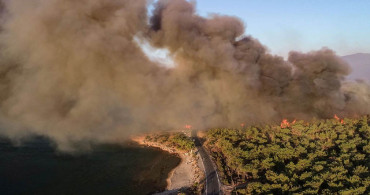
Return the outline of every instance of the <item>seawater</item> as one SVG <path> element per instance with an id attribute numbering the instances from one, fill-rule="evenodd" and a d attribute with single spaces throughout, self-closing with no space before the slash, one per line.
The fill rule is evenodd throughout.
<path id="1" fill-rule="evenodd" d="M 164 190 L 167 184 L 166 179 L 170 171 L 176 167 L 180 162 L 180 158 L 167 152 L 154 148 L 145 147 L 134 144 L 117 145 L 111 144 L 95 145 L 93 150 L 89 152 L 80 154 L 71 154 L 57 152 L 48 139 L 38 138 L 26 142 L 19 146 L 14 146 L 9 140 L 0 138 L 0 194 L 4 195 L 27 194 L 66 194 L 71 195 L 76 194 L 80 195 L 89 194 L 102 194 L 106 195 L 113 194 L 150 194 Z"/>

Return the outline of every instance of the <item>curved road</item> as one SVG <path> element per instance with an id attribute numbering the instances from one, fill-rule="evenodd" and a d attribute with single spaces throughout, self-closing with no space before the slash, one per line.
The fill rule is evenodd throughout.
<path id="1" fill-rule="evenodd" d="M 201 157 L 204 166 L 205 172 L 206 181 L 205 194 L 208 195 L 215 195 L 222 194 L 220 188 L 220 184 L 218 175 L 209 155 L 206 151 L 204 147 L 202 145 L 199 139 L 195 130 L 193 130 L 192 133 L 192 138 L 194 139 L 195 145 L 197 148 Z"/>

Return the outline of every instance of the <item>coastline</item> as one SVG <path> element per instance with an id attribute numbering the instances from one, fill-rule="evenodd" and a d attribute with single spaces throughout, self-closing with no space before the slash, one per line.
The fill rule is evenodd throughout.
<path id="1" fill-rule="evenodd" d="M 166 145 L 155 142 L 145 140 L 146 135 L 142 135 L 140 136 L 132 137 L 131 140 L 143 146 L 159 148 L 160 149 L 176 155 L 181 158 L 181 163 L 177 166 L 168 174 L 166 191 L 159 194 L 169 194 L 174 193 L 181 189 L 192 188 L 196 183 L 200 183 L 201 177 L 203 172 L 200 169 L 198 165 L 198 155 L 193 155 L 184 151 L 179 150 L 175 148 L 166 146 Z"/>

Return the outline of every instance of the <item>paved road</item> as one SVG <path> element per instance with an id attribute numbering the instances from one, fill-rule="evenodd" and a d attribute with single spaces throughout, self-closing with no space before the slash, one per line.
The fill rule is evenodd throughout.
<path id="1" fill-rule="evenodd" d="M 220 190 L 219 181 L 219 179 L 215 168 L 212 163 L 211 159 L 209 155 L 206 151 L 204 147 L 202 145 L 199 139 L 195 130 L 193 130 L 192 133 L 192 137 L 195 141 L 195 144 L 197 148 L 202 159 L 205 170 L 206 180 L 205 194 L 208 195 L 215 195 L 222 194 Z"/>

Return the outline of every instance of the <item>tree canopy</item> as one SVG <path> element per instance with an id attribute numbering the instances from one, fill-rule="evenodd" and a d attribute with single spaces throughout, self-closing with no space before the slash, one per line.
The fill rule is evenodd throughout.
<path id="1" fill-rule="evenodd" d="M 362 194 L 370 194 L 370 176 L 369 172 L 370 160 L 370 119 L 366 116 L 358 119 L 330 120 L 319 120 L 308 123 L 303 121 L 298 121 L 291 125 L 256 127 L 248 127 L 240 129 L 212 129 L 207 132 L 207 144 L 216 162 L 223 183 L 233 185 L 239 194 Z"/>

